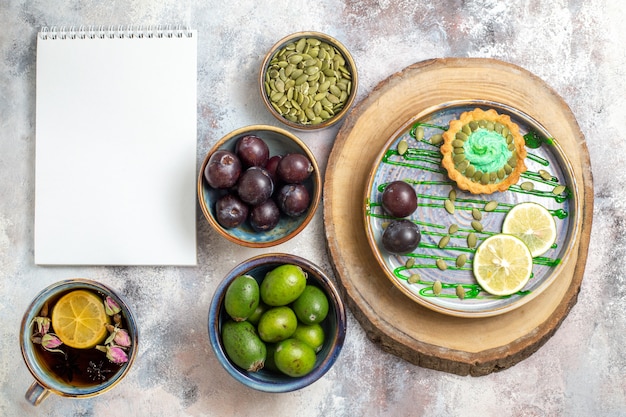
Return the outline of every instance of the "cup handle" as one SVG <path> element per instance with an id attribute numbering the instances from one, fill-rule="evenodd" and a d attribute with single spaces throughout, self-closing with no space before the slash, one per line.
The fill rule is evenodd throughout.
<path id="1" fill-rule="evenodd" d="M 50 393 L 48 389 L 44 387 L 36 381 L 31 384 L 25 395 L 26 400 L 31 404 L 35 406 L 39 405 Z"/>

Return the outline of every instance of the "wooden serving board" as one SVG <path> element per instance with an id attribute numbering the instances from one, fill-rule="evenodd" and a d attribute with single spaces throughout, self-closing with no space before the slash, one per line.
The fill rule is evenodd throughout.
<path id="1" fill-rule="evenodd" d="M 583 277 L 592 222 L 593 202 L 593 188 L 589 157 L 584 138 L 570 109 L 558 95 L 540 79 L 522 68 L 493 59 L 463 59 L 449 58 L 424 61 L 410 66 L 382 82 L 351 111 L 339 132 L 329 158 L 324 185 L 324 222 L 329 253 L 342 296 L 370 339 L 384 350 L 420 366 L 462 375 L 479 376 L 510 367 L 534 353 L 552 336 L 576 302 Z M 547 129 L 560 143 L 572 165 L 577 196 L 582 203 L 577 224 L 579 238 L 554 283 L 533 300 L 514 310 L 497 316 L 482 318 L 463 318 L 437 313 L 413 301 L 395 287 L 378 264 L 368 244 L 362 215 L 367 180 L 378 153 L 388 140 L 412 117 L 427 108 L 458 100 L 486 100 L 509 105 L 532 117 Z"/>

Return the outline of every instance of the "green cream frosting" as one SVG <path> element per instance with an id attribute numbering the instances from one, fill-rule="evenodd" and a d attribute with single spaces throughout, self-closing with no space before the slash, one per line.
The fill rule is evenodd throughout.
<path id="1" fill-rule="evenodd" d="M 501 135 L 495 131 L 479 128 L 469 136 L 464 145 L 464 151 L 466 159 L 478 170 L 485 172 L 496 172 L 506 164 L 513 154 L 507 147 L 506 139 Z"/>

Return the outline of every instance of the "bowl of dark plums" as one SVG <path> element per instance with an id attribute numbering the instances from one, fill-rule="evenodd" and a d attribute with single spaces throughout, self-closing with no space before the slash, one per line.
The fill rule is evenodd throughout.
<path id="1" fill-rule="evenodd" d="M 267 125 L 251 125 L 231 132 L 219 140 L 207 154 L 198 173 L 197 191 L 201 209 L 209 224 L 223 237 L 242 246 L 258 248 L 269 247 L 283 243 L 300 233 L 312 219 L 321 199 L 321 175 L 315 157 L 306 144 L 293 134 L 283 129 Z"/>

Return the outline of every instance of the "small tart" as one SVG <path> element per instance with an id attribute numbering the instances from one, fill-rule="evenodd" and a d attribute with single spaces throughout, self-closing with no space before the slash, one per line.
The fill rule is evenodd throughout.
<path id="1" fill-rule="evenodd" d="M 468 191 L 474 194 L 489 194 L 499 191 L 506 191 L 511 184 L 516 184 L 522 173 L 526 171 L 525 159 L 526 155 L 525 141 L 519 131 L 518 125 L 514 123 L 508 115 L 499 114 L 493 109 L 484 110 L 477 108 L 473 110 L 462 113 L 459 118 L 450 122 L 448 130 L 442 135 L 444 141 L 440 149 L 443 156 L 442 165 L 447 171 L 450 179 L 454 181 L 460 189 Z"/>

